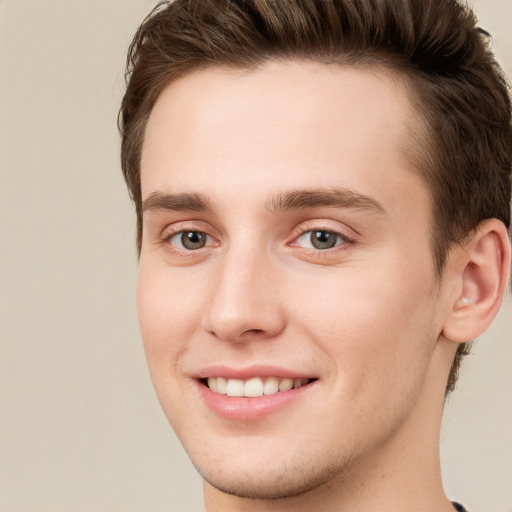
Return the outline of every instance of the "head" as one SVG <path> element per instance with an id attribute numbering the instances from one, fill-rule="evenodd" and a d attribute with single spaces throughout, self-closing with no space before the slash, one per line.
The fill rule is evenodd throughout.
<path id="1" fill-rule="evenodd" d="M 409 146 L 410 156 L 429 191 L 432 200 L 431 249 L 437 275 L 441 276 L 449 249 L 455 244 L 461 244 L 484 219 L 497 218 L 510 227 L 510 177 L 512 146 L 510 119 L 510 103 L 505 79 L 490 50 L 488 35 L 477 26 L 473 13 L 461 3 L 454 0 L 440 2 L 433 0 L 421 2 L 364 0 L 356 10 L 351 2 L 342 0 L 277 2 L 267 0 L 236 2 L 220 2 L 212 0 L 186 0 L 159 4 L 140 27 L 130 48 L 127 67 L 128 85 L 120 113 L 120 127 L 122 134 L 122 169 L 136 207 L 137 223 L 137 245 L 139 252 L 142 238 L 142 203 L 140 177 L 140 162 L 147 120 L 158 97 L 169 83 L 194 71 L 211 67 L 256 69 L 268 61 L 301 60 L 338 65 L 390 69 L 409 84 L 420 128 L 411 134 Z M 453 390 L 462 356 L 469 352 L 469 343 L 459 347 L 448 382 L 447 391 Z"/>
<path id="2" fill-rule="evenodd" d="M 443 307 L 456 291 L 443 286 L 456 266 L 451 260 L 454 254 L 492 252 L 493 226 L 510 224 L 511 116 L 505 81 L 471 12 L 455 1 L 365 0 L 357 4 L 343 0 L 260 0 L 237 2 L 214 0 L 180 0 L 157 7 L 140 28 L 130 49 L 128 86 L 121 110 L 123 172 L 137 209 L 138 249 L 142 248 L 138 310 L 151 371 L 163 407 L 200 470 L 228 492 L 257 496 L 253 488 L 228 484 L 231 475 L 208 474 L 216 456 L 228 452 L 235 472 L 248 470 L 235 456 L 242 445 L 254 462 L 265 464 L 266 449 L 283 458 L 284 466 L 269 468 L 267 476 L 274 479 L 285 469 L 292 474 L 296 487 L 288 482 L 272 487 L 267 497 L 277 497 L 314 487 L 371 450 L 375 453 L 406 423 L 421 423 L 412 411 L 423 408 L 424 418 L 443 408 L 423 393 L 425 381 L 442 393 L 453 388 L 459 361 L 468 348 L 462 342 L 456 354 L 449 343 L 436 343 L 443 326 Z M 310 436 L 283 444 L 279 422 L 290 427 L 305 417 L 300 405 L 277 422 L 261 417 L 249 423 L 235 414 L 236 434 L 231 429 L 230 412 L 206 391 L 205 378 L 212 378 L 211 387 L 224 385 L 216 378 L 226 376 L 235 381 L 262 374 L 251 386 L 265 385 L 277 370 L 260 365 L 275 360 L 284 368 L 288 355 L 297 373 L 290 376 L 312 380 L 301 394 L 306 397 L 320 393 L 326 400 L 314 399 L 304 429 Z M 324 450 L 318 474 L 307 476 L 298 459 L 314 460 L 306 439 L 338 439 L 340 431 L 346 434 L 335 451 Z M 222 420 L 202 409 L 186 414 L 185 394 L 192 399 L 203 393 L 214 412 L 221 408 Z M 473 264 L 467 266 L 471 299 L 482 296 L 473 290 L 486 288 Z M 326 424 L 321 418 L 338 406 L 345 412 Z M 401 397 L 383 411 L 377 406 L 394 394 Z M 351 213 L 341 217 L 328 213 L 340 204 Z M 451 354 L 445 373 L 436 362 Z M 476 244 L 475 232 L 490 234 Z M 330 248 L 320 260 L 317 249 Z M 252 288 L 241 295 L 241 282 Z M 242 369 L 256 360 L 258 368 Z M 226 362 L 243 370 L 225 369 Z M 508 265 L 506 250 L 500 268 Z M 211 420 L 211 433 L 203 427 Z"/>

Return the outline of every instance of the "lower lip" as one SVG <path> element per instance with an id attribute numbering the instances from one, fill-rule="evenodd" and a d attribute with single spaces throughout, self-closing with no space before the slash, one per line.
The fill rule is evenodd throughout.
<path id="1" fill-rule="evenodd" d="M 233 397 L 213 392 L 206 386 L 198 381 L 199 391 L 203 400 L 210 409 L 218 415 L 228 419 L 246 421 L 252 421 L 263 418 L 276 412 L 290 405 L 299 399 L 313 387 L 318 380 L 295 389 L 279 392 L 273 395 L 264 395 L 260 397 Z"/>

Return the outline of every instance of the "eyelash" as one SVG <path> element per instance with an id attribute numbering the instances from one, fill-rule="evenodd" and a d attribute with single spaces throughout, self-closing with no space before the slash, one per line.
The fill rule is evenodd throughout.
<path id="1" fill-rule="evenodd" d="M 298 245 L 298 241 L 302 239 L 307 240 L 309 239 L 311 247 L 302 247 L 305 249 L 310 250 L 316 252 L 324 252 L 341 246 L 350 241 L 349 239 L 341 233 L 332 230 L 320 228 L 316 228 L 314 229 L 310 229 L 305 231 L 300 235 L 294 239 L 294 243 L 289 244 L 293 246 Z M 329 245 L 330 241 L 329 238 L 334 235 L 334 245 L 327 247 L 320 248 L 313 245 L 313 234 L 322 234 L 327 235 L 327 242 L 319 242 Z"/>
<path id="2" fill-rule="evenodd" d="M 294 234 L 292 240 L 287 245 L 293 247 L 298 247 L 305 251 L 311 255 L 320 256 L 327 256 L 347 249 L 347 246 L 354 243 L 354 240 L 343 233 L 335 230 L 331 228 L 316 225 L 303 227 L 297 234 Z M 175 230 L 165 232 L 162 237 L 161 242 L 169 247 L 171 251 L 185 257 L 189 257 L 200 251 L 200 249 L 207 249 L 221 244 L 212 236 L 200 229 L 180 229 L 181 227 Z M 327 234 L 328 239 L 332 234 L 335 238 L 334 246 L 330 247 L 321 248 L 315 247 L 300 247 L 298 241 L 307 237 L 311 238 L 314 232 Z M 194 249 L 186 248 L 181 240 L 181 247 L 177 247 L 171 242 L 180 235 L 182 239 L 185 234 L 194 234 L 207 237 L 203 245 Z"/>
<path id="3" fill-rule="evenodd" d="M 186 228 L 186 227 L 179 224 L 174 228 L 163 232 L 160 242 L 167 247 L 167 249 L 182 256 L 192 256 L 201 249 L 208 248 L 219 244 L 214 237 L 209 234 L 203 229 L 195 227 Z M 172 240 L 178 237 L 184 238 L 182 237 L 187 234 L 194 234 L 207 237 L 206 238 L 204 245 L 195 249 L 189 249 L 183 246 L 183 241 L 181 241 L 181 247 L 176 247 Z"/>
<path id="4" fill-rule="evenodd" d="M 311 237 L 313 233 L 318 232 L 325 233 L 336 236 L 336 241 L 334 246 L 321 249 L 313 247 L 302 247 L 302 253 L 311 258 L 318 260 L 321 258 L 327 259 L 335 256 L 349 249 L 355 242 L 354 238 L 348 235 L 337 226 L 335 227 L 319 224 L 318 221 L 310 221 L 300 226 L 292 235 L 292 240 L 287 244 L 293 247 L 300 247 L 298 244 L 301 238 Z"/>
<path id="5" fill-rule="evenodd" d="M 212 237 L 206 233 L 202 231 L 194 230 L 184 230 L 176 233 L 167 237 L 167 241 L 171 244 L 172 240 L 181 235 L 182 242 L 181 243 L 182 247 L 179 250 L 191 251 L 198 250 L 202 248 L 211 246 Z M 189 249 L 184 246 L 184 241 L 183 239 L 184 235 L 193 235 L 191 234 L 199 235 L 199 239 L 203 236 L 207 237 L 203 245 L 194 249 Z M 189 241 L 193 244 L 195 242 L 190 239 L 193 237 L 189 237 Z"/>

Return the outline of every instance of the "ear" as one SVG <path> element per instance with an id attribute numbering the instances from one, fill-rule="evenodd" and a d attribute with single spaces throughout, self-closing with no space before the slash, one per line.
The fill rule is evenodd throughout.
<path id="1" fill-rule="evenodd" d="M 442 333 L 445 338 L 460 343 L 473 340 L 482 334 L 490 325 L 499 311 L 505 295 L 510 276 L 511 250 L 509 235 L 505 225 L 497 219 L 490 219 L 482 222 L 478 227 L 471 239 L 461 248 L 455 249 L 456 253 L 451 261 L 452 269 L 450 275 L 455 281 L 454 291 L 449 303 L 449 310 L 445 320 Z"/>

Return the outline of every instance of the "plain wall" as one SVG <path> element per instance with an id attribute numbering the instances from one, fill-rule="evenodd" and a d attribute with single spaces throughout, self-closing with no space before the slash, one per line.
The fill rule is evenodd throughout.
<path id="1" fill-rule="evenodd" d="M 161 412 L 150 383 L 137 324 L 134 295 L 137 267 L 134 240 L 134 215 L 120 171 L 116 116 L 122 92 L 125 52 L 136 27 L 155 2 L 147 0 L 0 0 L 0 245 L 0 512 L 202 511 L 201 483 Z M 474 512 L 512 512 L 512 302 L 509 297 L 496 323 L 477 344 L 464 369 L 458 391 L 447 403 L 442 446 L 444 474 L 448 496 L 462 500 Z M 512 39 L 508 28 L 512 19 L 512 0 L 481 0 L 475 4 L 483 25 L 494 34 L 496 48 L 508 72 L 512 75 Z"/>

